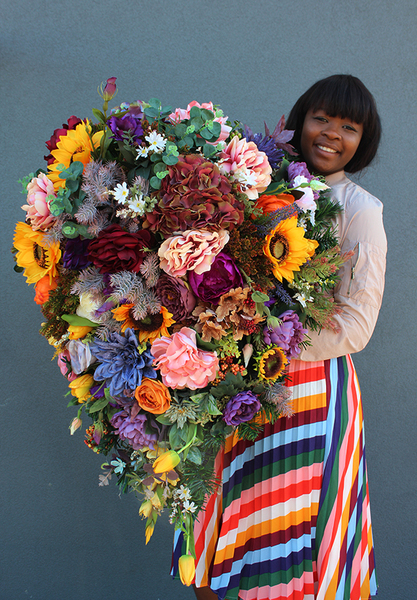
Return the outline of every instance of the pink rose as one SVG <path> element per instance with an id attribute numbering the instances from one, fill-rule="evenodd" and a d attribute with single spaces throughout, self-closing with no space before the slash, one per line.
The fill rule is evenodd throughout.
<path id="1" fill-rule="evenodd" d="M 40 173 L 38 177 L 34 177 L 27 186 L 27 205 L 23 205 L 21 208 L 27 212 L 26 218 L 30 223 L 33 230 L 46 230 L 55 222 L 56 218 L 50 212 L 50 200 L 56 197 L 53 183 L 44 173 Z"/>
<path id="2" fill-rule="evenodd" d="M 158 254 L 160 258 L 160 267 L 169 275 L 173 277 L 182 277 L 189 271 L 195 271 L 195 273 L 200 274 L 209 270 L 215 258 L 227 243 L 229 239 L 229 233 L 225 230 L 214 231 L 212 232 L 202 229 L 200 230 L 189 230 L 171 237 L 165 240 L 158 250 Z"/>
<path id="3" fill-rule="evenodd" d="M 211 111 L 215 114 L 215 109 L 212 102 L 199 104 L 197 101 L 192 101 L 187 107 L 187 109 L 183 109 L 177 108 L 174 112 L 170 114 L 168 118 L 174 123 L 179 123 L 184 120 L 188 120 L 190 117 L 190 111 L 193 106 L 197 106 L 199 108 L 206 109 Z M 226 124 L 227 120 L 227 117 L 217 117 L 212 120 L 221 124 L 221 132 L 219 137 L 215 143 L 226 140 L 232 128 Z"/>
<path id="4" fill-rule="evenodd" d="M 154 357 L 154 366 L 160 370 L 163 383 L 169 388 L 178 389 L 188 388 L 193 390 L 206 387 L 210 381 L 215 379 L 219 364 L 216 353 L 197 349 L 196 341 L 196 332 L 192 329 L 185 327 L 170 337 L 162 337 L 155 340 L 152 345 L 151 352 Z"/>
<path id="5" fill-rule="evenodd" d="M 77 374 L 72 371 L 71 362 L 71 358 L 68 349 L 66 349 L 58 355 L 57 363 L 63 376 L 67 378 L 70 382 L 77 378 Z"/>
<path id="6" fill-rule="evenodd" d="M 257 199 L 260 193 L 266 190 L 271 180 L 272 169 L 265 153 L 259 150 L 254 142 L 249 142 L 245 139 L 240 139 L 235 135 L 221 154 L 221 160 L 219 163 L 220 173 L 231 176 L 241 184 L 242 191 L 251 199 Z"/>

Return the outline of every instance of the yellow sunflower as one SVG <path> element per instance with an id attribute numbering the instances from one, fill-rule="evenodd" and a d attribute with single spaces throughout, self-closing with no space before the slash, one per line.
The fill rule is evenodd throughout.
<path id="1" fill-rule="evenodd" d="M 16 261 L 18 266 L 25 269 L 24 275 L 27 279 L 28 284 L 35 284 L 48 274 L 49 276 L 49 283 L 52 284 L 53 280 L 58 274 L 57 265 L 61 257 L 61 250 L 58 242 L 49 245 L 44 242 L 45 234 L 40 231 L 33 231 L 29 224 L 19 222 L 16 226 L 14 238 L 14 246 L 18 251 L 16 254 Z"/>
<path id="2" fill-rule="evenodd" d="M 48 176 L 51 181 L 53 181 L 55 191 L 65 186 L 65 180 L 60 179 L 59 175 L 63 168 L 58 168 L 59 165 L 64 165 L 65 169 L 69 167 L 71 163 L 77 161 L 81 162 L 84 166 L 90 162 L 91 152 L 99 146 L 101 139 L 105 131 L 98 131 L 91 136 L 91 127 L 88 121 L 78 124 L 74 130 L 68 130 L 67 135 L 60 136 L 56 149 L 51 152 L 55 160 L 48 167 L 49 171 Z"/>
<path id="3" fill-rule="evenodd" d="M 299 271 L 301 265 L 305 263 L 307 259 L 312 257 L 318 245 L 317 241 L 308 239 L 304 237 L 305 233 L 303 227 L 297 227 L 297 217 L 295 216 L 288 219 L 282 220 L 265 239 L 264 252 L 271 262 L 273 266 L 273 274 L 281 283 L 284 277 L 287 281 L 292 282 L 294 275 L 294 271 Z"/>
<path id="4" fill-rule="evenodd" d="M 112 310 L 115 321 L 123 322 L 122 329 L 122 333 L 128 328 L 138 331 L 139 343 L 148 342 L 152 343 L 155 339 L 161 336 L 171 336 L 167 328 L 176 322 L 172 318 L 173 316 L 163 305 L 159 313 L 152 315 L 147 315 L 144 319 L 140 320 L 135 319 L 133 315 L 133 310 L 134 304 L 126 303 Z"/>
<path id="5" fill-rule="evenodd" d="M 259 358 L 259 375 L 261 379 L 263 379 L 269 383 L 275 382 L 283 373 L 288 364 L 288 360 L 282 348 L 278 346 L 269 346 Z"/>

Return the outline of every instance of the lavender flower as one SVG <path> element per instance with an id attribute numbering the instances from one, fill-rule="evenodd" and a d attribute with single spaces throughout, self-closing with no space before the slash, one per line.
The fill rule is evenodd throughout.
<path id="1" fill-rule="evenodd" d="M 288 310 L 279 316 L 279 319 L 283 322 L 279 326 L 271 328 L 272 327 L 265 327 L 263 332 L 264 342 L 268 345 L 273 344 L 281 347 L 289 360 L 297 358 L 301 351 L 299 344 L 302 342 L 307 331 L 299 320 L 298 316 L 293 310 Z"/>
<path id="2" fill-rule="evenodd" d="M 157 440 L 157 434 L 151 433 L 146 433 L 147 418 L 145 414 L 139 413 L 133 416 L 128 408 L 119 412 L 114 415 L 111 420 L 111 424 L 115 428 L 115 432 L 121 439 L 131 445 L 134 450 L 139 450 L 145 446 L 147 446 L 153 449 L 153 445 Z"/>
<path id="3" fill-rule="evenodd" d="M 128 328 L 123 336 L 115 332 L 110 333 L 107 341 L 103 341 L 96 338 L 94 343 L 90 345 L 91 352 L 97 359 L 100 364 L 97 368 L 94 374 L 95 381 L 105 381 L 112 396 L 117 396 L 122 394 L 124 389 L 135 390 L 141 383 L 143 377 L 147 377 L 151 379 L 155 379 L 157 375 L 152 366 L 153 358 L 149 348 L 140 354 L 138 348 L 138 340 L 133 330 Z"/>
<path id="4" fill-rule="evenodd" d="M 259 410 L 261 406 L 260 400 L 258 398 L 252 391 L 242 391 L 231 398 L 227 403 L 224 412 L 223 419 L 227 424 L 235 427 L 244 422 L 251 420 Z"/>

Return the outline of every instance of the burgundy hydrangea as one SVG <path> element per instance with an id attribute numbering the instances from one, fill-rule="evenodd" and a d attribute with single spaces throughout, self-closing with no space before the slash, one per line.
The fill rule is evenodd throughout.
<path id="1" fill-rule="evenodd" d="M 141 450 L 145 445 L 153 449 L 153 444 L 157 441 L 158 437 L 156 433 L 146 433 L 147 418 L 145 414 L 141 413 L 136 414 L 136 416 L 132 416 L 131 412 L 128 407 L 126 409 L 116 413 L 111 419 L 111 423 L 120 439 L 126 441 L 135 450 Z"/>
<path id="2" fill-rule="evenodd" d="M 188 272 L 188 278 L 190 286 L 194 294 L 203 301 L 217 304 L 221 296 L 229 291 L 229 290 L 243 286 L 243 281 L 242 276 L 232 258 L 223 252 L 220 252 L 216 257 L 209 271 L 203 273 L 199 275 L 192 271 Z"/>
<path id="3" fill-rule="evenodd" d="M 89 249 L 89 258 L 99 270 L 102 273 L 114 273 L 125 270 L 138 273 L 141 265 L 146 255 L 146 249 L 154 247 L 154 240 L 152 234 L 147 230 L 141 230 L 135 233 L 126 232 L 118 225 L 114 224 L 101 231 L 97 238 L 90 242 Z"/>
<path id="4" fill-rule="evenodd" d="M 75 129 L 76 126 L 82 122 L 79 118 L 73 115 L 67 121 L 67 123 L 64 123 L 61 128 L 55 130 L 50 139 L 45 143 L 50 153 L 49 155 L 44 157 L 48 164 L 48 165 L 54 162 L 55 160 L 51 153 L 53 150 L 57 149 L 57 145 L 60 137 L 66 135 L 69 130 Z"/>
<path id="5" fill-rule="evenodd" d="M 263 333 L 265 343 L 269 345 L 273 344 L 281 347 L 288 359 L 297 358 L 301 351 L 299 344 L 302 342 L 307 331 L 303 326 L 299 319 L 298 314 L 291 310 L 287 310 L 278 317 L 283 323 L 275 328 L 265 327 Z"/>
<path id="6" fill-rule="evenodd" d="M 209 161 L 200 155 L 191 154 L 184 156 L 180 156 L 178 163 L 173 166 L 168 167 L 169 175 L 164 178 L 158 195 L 160 199 L 158 204 L 152 213 L 148 213 L 144 226 L 168 235 L 174 232 L 196 229 L 206 228 L 211 225 L 224 229 L 230 230 L 243 222 L 244 212 L 244 204 L 242 200 L 232 194 L 232 186 L 227 177 L 221 174 L 217 165 Z"/>
<path id="7" fill-rule="evenodd" d="M 90 239 L 83 239 L 79 236 L 73 239 L 68 239 L 65 246 L 65 250 L 63 256 L 63 266 L 68 269 L 75 270 L 81 270 L 91 264 L 88 254 L 88 250 L 90 242 Z"/>
<path id="8" fill-rule="evenodd" d="M 244 422 L 250 421 L 261 408 L 261 403 L 257 396 L 252 391 L 242 391 L 231 398 L 227 403 L 224 412 L 223 419 L 227 424 L 235 427 Z"/>
<path id="9" fill-rule="evenodd" d="M 171 277 L 165 274 L 162 274 L 159 279 L 156 287 L 156 291 L 161 301 L 161 303 L 169 312 L 173 314 L 173 317 L 176 322 L 184 322 L 189 318 L 196 305 L 196 299 L 194 295 L 186 286 L 181 279 Z"/>

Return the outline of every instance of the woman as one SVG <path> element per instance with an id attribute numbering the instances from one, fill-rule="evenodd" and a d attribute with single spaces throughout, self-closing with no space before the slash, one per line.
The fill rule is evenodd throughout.
<path id="1" fill-rule="evenodd" d="M 231 599 L 254 600 L 304 600 L 367 599 L 376 593 L 376 584 L 364 446 L 362 410 L 359 386 L 350 354 L 362 350 L 372 336 L 381 303 L 384 283 L 386 240 L 382 222 L 382 203 L 346 177 L 345 171 L 353 173 L 367 167 L 375 156 L 380 138 L 380 122 L 374 99 L 359 79 L 348 75 L 336 75 L 317 82 L 297 101 L 288 118 L 287 128 L 295 131 L 293 143 L 310 170 L 325 176 L 333 195 L 343 208 L 335 221 L 342 251 L 354 253 L 339 271 L 340 281 L 335 289 L 334 300 L 342 310 L 336 317 L 337 329 L 309 333 L 312 344 L 291 362 L 289 386 L 293 393 L 295 414 L 290 418 L 281 418 L 273 425 L 266 425 L 262 438 L 253 443 L 230 436 L 215 465 L 223 483 L 222 493 L 210 497 L 195 529 L 197 564 L 195 592 L 199 600 Z"/>

